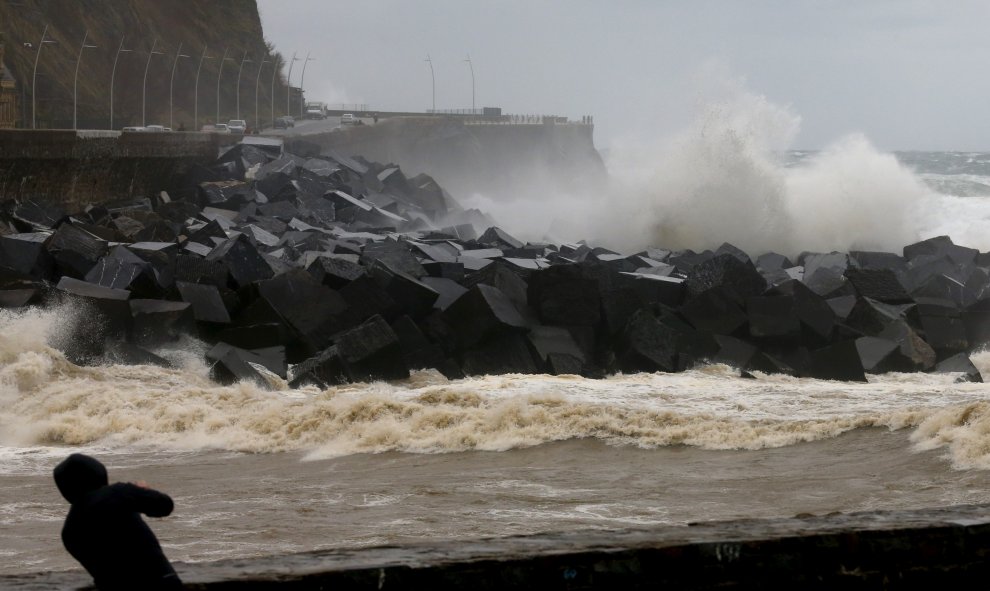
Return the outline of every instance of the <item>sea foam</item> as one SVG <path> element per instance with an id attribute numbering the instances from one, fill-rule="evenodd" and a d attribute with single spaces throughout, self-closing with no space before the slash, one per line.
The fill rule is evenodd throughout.
<path id="1" fill-rule="evenodd" d="M 14 447 L 98 446 L 107 449 L 225 450 L 256 453 L 300 451 L 313 458 L 386 451 L 438 453 L 472 450 L 498 451 L 575 438 L 594 438 L 611 444 L 644 447 L 688 445 L 709 449 L 755 449 L 784 446 L 836 436 L 848 430 L 865 427 L 905 428 L 989 399 L 983 384 L 954 384 L 952 375 L 896 374 L 874 377 L 868 385 L 770 376 L 743 380 L 728 366 L 714 365 L 678 374 L 634 374 L 593 381 L 575 376 L 517 375 L 477 377 L 449 382 L 436 372 L 418 372 L 405 382 L 348 385 L 321 391 L 314 388 L 269 392 L 247 382 L 219 387 L 197 371 L 146 366 L 76 367 L 39 338 L 18 339 L 16 329 L 31 325 L 41 335 L 58 313 L 34 311 L 0 314 L 0 378 L 4 403 L 0 413 L 0 445 Z M 924 446 L 940 440 L 920 434 Z M 990 359 L 985 355 L 976 360 L 984 368 Z"/>

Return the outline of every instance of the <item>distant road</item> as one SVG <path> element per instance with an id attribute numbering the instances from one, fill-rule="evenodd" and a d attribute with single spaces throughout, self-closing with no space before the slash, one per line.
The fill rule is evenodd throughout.
<path id="1" fill-rule="evenodd" d="M 286 129 L 267 129 L 261 132 L 261 135 L 280 137 L 289 137 L 325 133 L 329 132 L 336 128 L 341 126 L 340 117 L 328 117 L 323 120 L 296 119 L 295 123 L 295 127 Z M 369 125 L 373 124 L 373 120 L 369 118 L 362 118 L 361 120 L 365 125 Z"/>

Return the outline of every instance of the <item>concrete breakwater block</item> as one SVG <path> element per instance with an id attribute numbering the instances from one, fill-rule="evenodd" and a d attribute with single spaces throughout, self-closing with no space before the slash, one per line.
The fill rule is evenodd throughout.
<path id="1" fill-rule="evenodd" d="M 526 243 L 476 210 L 463 210 L 427 175 L 407 178 L 400 167 L 342 155 L 307 152 L 306 157 L 239 144 L 209 167 L 194 168 L 176 195 L 88 205 L 83 212 L 64 212 L 30 201 L 0 209 L 0 305 L 13 308 L 61 300 L 96 312 L 78 315 L 76 330 L 57 344 L 79 363 L 101 363 L 116 349 L 115 362 L 139 361 L 187 332 L 224 350 L 207 359 L 221 381 L 248 379 L 269 387 L 271 374 L 325 386 L 351 381 L 402 379 L 410 369 L 434 368 L 449 376 L 546 372 L 602 376 L 621 371 L 682 371 L 706 363 L 726 363 L 747 376 L 762 372 L 860 382 L 869 372 L 945 371 L 967 380 L 983 379 L 967 355 L 990 343 L 990 256 L 941 236 L 903 247 L 903 253 L 747 253 L 726 242 L 713 251 L 669 250 L 658 244 L 632 254 L 583 243 Z M 297 364 L 290 377 L 283 368 Z"/>
<path id="2" fill-rule="evenodd" d="M 356 381 L 393 380 L 409 378 L 409 372 L 404 359 L 398 336 L 381 316 L 376 315 L 360 325 L 333 337 L 335 344 L 295 367 L 290 385 L 295 386 L 311 384 L 326 387 Z"/>

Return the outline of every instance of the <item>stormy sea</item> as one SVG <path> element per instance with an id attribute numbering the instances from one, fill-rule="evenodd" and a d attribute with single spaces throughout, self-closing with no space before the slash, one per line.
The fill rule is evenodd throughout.
<path id="1" fill-rule="evenodd" d="M 58 538 L 67 507 L 51 480 L 52 467 L 72 451 L 90 453 L 107 463 L 112 481 L 144 480 L 175 498 L 175 513 L 152 524 L 170 558 L 182 563 L 323 549 L 585 529 L 613 529 L 739 518 L 990 503 L 990 386 L 956 382 L 954 375 L 892 373 L 870 376 L 868 383 L 848 383 L 756 374 L 754 380 L 725 365 L 702 365 L 684 373 L 616 375 L 597 380 L 571 376 L 504 375 L 449 381 L 434 371 L 414 372 L 408 381 L 293 390 L 278 381 L 271 392 L 248 382 L 222 387 L 209 381 L 203 345 L 190 337 L 158 352 L 182 369 L 135 366 L 80 367 L 68 362 L 53 344 L 76 311 L 64 308 L 0 313 L 0 575 L 77 568 Z M 852 140 L 829 152 L 789 152 L 772 169 L 779 181 L 726 164 L 725 174 L 745 183 L 777 182 L 786 196 L 817 187 L 822 211 L 852 207 L 864 189 L 854 186 L 860 177 L 872 179 L 867 192 L 886 201 L 871 223 L 895 233 L 880 247 L 948 233 L 959 245 L 990 249 L 990 153 L 928 152 L 881 154 Z M 725 228 L 725 238 L 757 255 L 765 234 L 755 232 L 749 245 Z M 990 352 L 971 356 L 984 376 L 990 376 Z M 798 230 L 793 241 L 821 249 L 813 233 Z M 924 221 L 914 225 L 891 222 L 903 213 Z M 686 217 L 676 227 L 691 228 Z"/>
<path id="2" fill-rule="evenodd" d="M 953 375 L 887 374 L 859 384 L 764 376 L 745 380 L 727 366 L 714 365 L 678 374 L 617 375 L 600 381 L 574 377 L 507 375 L 449 382 L 433 372 L 418 373 L 405 383 L 357 385 L 326 390 L 264 391 L 251 384 L 215 387 L 192 359 L 184 371 L 145 367 L 76 368 L 43 342 L 56 318 L 48 314 L 5 315 L 0 347 L 3 386 L 0 503 L 2 574 L 74 568 L 58 537 L 67 506 L 53 485 L 51 468 L 68 453 L 79 450 L 102 458 L 116 481 L 146 480 L 175 498 L 175 514 L 153 524 L 169 556 L 178 561 L 204 561 L 318 549 L 567 530 L 677 524 L 707 520 L 990 502 L 990 390 L 982 384 L 953 383 Z M 990 370 L 990 354 L 973 358 L 984 373 Z"/>

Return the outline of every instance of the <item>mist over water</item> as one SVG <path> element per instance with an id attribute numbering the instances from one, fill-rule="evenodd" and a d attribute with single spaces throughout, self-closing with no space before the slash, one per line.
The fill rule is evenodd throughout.
<path id="1" fill-rule="evenodd" d="M 728 241 L 755 256 L 771 250 L 792 256 L 804 251 L 884 250 L 899 253 L 903 246 L 934 235 L 949 234 L 957 243 L 982 249 L 990 249 L 990 201 L 938 193 L 937 177 L 928 182 L 892 154 L 880 151 L 862 134 L 854 133 L 839 138 L 821 151 L 808 153 L 796 161 L 791 152 L 801 121 L 799 115 L 749 90 L 736 80 L 721 85 L 700 102 L 694 121 L 679 133 L 651 141 L 631 140 L 611 146 L 606 156 L 611 179 L 605 192 L 554 191 L 534 179 L 532 192 L 518 191 L 504 197 L 469 196 L 464 202 L 487 211 L 508 230 L 532 241 L 574 242 L 581 239 L 628 253 L 650 246 L 677 249 L 711 250 Z M 987 190 L 981 196 L 990 196 L 990 186 L 976 185 Z"/>

